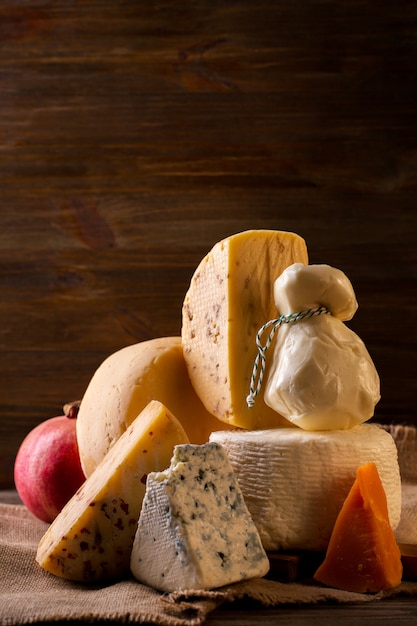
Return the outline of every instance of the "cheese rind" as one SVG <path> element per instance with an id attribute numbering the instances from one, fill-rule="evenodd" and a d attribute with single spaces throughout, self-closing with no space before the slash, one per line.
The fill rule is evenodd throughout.
<path id="1" fill-rule="evenodd" d="M 80 582 L 95 582 L 122 577 L 129 573 L 130 556 L 137 524 L 145 491 L 146 477 L 150 472 L 162 469 L 169 463 L 175 445 L 188 442 L 188 438 L 180 423 L 164 405 L 157 401 L 151 401 L 132 423 L 49 527 L 39 543 L 36 560 L 42 568 L 59 577 Z"/>
<path id="2" fill-rule="evenodd" d="M 276 309 L 273 297 L 273 283 L 286 267 L 296 262 L 308 263 L 305 241 L 296 234 L 270 230 L 253 230 L 239 233 L 218 242 L 202 260 L 195 271 L 183 303 L 182 326 L 182 339 L 185 359 L 192 384 L 207 410 L 225 423 L 249 429 L 290 426 L 282 417 L 265 404 L 262 397 L 258 397 L 256 405 L 249 409 L 246 403 L 255 358 L 257 353 L 256 334 L 265 323 L 276 317 Z"/>
<path id="3" fill-rule="evenodd" d="M 260 431 L 220 431 L 211 434 L 210 440 L 219 443 L 226 449 L 249 510 L 258 530 L 266 550 L 296 549 L 307 550 L 324 550 L 327 546 L 337 515 L 355 478 L 357 467 L 373 461 L 377 466 L 387 497 L 390 521 L 394 530 L 398 524 L 401 512 L 401 485 L 396 446 L 391 436 L 377 424 L 362 424 L 350 430 L 309 432 L 298 429 L 283 428 Z"/>
<path id="4" fill-rule="evenodd" d="M 107 357 L 95 372 L 83 396 L 77 419 L 77 438 L 82 466 L 86 476 L 88 476 L 135 418 L 151 400 L 157 400 L 163 403 L 176 417 L 182 424 L 191 442 L 199 444 L 207 441 L 211 431 L 226 427 L 206 410 L 192 387 L 185 365 L 180 337 L 162 337 L 127 346 Z"/>
<path id="5" fill-rule="evenodd" d="M 149 474 L 145 497 L 131 556 L 131 571 L 140 582 L 166 592 L 189 589 L 211 589 L 242 580 L 265 575 L 269 569 L 269 561 L 263 548 L 256 528 L 250 516 L 226 453 L 218 444 L 210 443 L 201 446 L 191 445 L 176 445 L 170 468 L 164 472 Z"/>

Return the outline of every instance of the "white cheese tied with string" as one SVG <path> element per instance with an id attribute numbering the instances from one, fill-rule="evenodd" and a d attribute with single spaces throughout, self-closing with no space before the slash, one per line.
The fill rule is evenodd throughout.
<path id="1" fill-rule="evenodd" d="M 342 271 L 325 264 L 307 265 L 296 263 L 287 268 L 274 283 L 274 299 L 280 315 L 290 321 L 280 324 L 276 336 L 271 365 L 264 393 L 265 403 L 296 426 L 308 431 L 349 429 L 370 419 L 380 398 L 380 381 L 376 368 L 364 343 L 344 322 L 353 318 L 358 306 L 351 282 Z M 309 316 L 300 314 L 300 319 L 293 318 L 296 311 L 302 312 L 315 311 Z"/>

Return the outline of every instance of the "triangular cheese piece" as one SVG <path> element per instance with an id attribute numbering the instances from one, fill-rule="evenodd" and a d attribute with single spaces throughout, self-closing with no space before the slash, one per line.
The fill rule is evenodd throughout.
<path id="1" fill-rule="evenodd" d="M 314 578 L 328 586 L 354 592 L 375 592 L 396 587 L 400 584 L 402 576 L 402 567 L 400 551 L 397 545 L 394 534 L 389 522 L 386 495 L 376 465 L 372 462 L 358 468 L 355 481 L 347 497 L 337 518 L 329 543 L 325 559 L 316 572 Z"/>
<path id="2" fill-rule="evenodd" d="M 239 581 L 263 576 L 269 571 L 269 562 L 255 525 L 249 513 L 240 488 L 225 450 L 218 443 L 207 443 L 203 445 L 176 445 L 170 466 L 166 471 L 149 474 L 145 497 L 132 552 L 131 563 L 132 573 L 139 581 L 162 591 L 170 592 L 188 589 L 212 589 Z"/>
<path id="3" fill-rule="evenodd" d="M 158 401 L 151 401 L 116 442 L 93 472 L 52 523 L 39 543 L 36 559 L 42 568 L 62 578 L 83 582 L 94 582 L 123 577 L 130 572 L 130 557 L 135 533 L 144 495 L 147 475 L 151 472 L 165 469 L 169 464 L 175 445 L 190 442 L 183 428 L 171 412 Z"/>

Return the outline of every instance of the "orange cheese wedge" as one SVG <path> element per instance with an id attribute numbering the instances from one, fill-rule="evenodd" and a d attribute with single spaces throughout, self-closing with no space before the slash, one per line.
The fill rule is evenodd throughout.
<path id="1" fill-rule="evenodd" d="M 348 591 L 364 593 L 373 592 L 394 588 L 400 584 L 402 576 L 402 567 L 400 551 L 396 542 L 394 534 L 389 522 L 386 495 L 376 465 L 372 462 L 358 468 L 355 481 L 336 520 L 324 560 L 315 573 L 314 578 L 325 585 Z"/>

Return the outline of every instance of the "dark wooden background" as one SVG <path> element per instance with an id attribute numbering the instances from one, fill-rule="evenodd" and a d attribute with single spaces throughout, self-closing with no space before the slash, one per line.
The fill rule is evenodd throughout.
<path id="1" fill-rule="evenodd" d="M 195 266 L 218 239 L 250 227 L 296 231 L 307 240 L 311 262 L 325 262 L 345 270 L 355 286 L 360 308 L 351 325 L 365 341 L 381 375 L 383 397 L 376 411 L 377 420 L 417 422 L 415 395 L 417 366 L 417 116 L 417 4 L 408 1 L 370 3 L 364 0 L 218 1 L 27 1 L 3 1 L 0 12 L 0 488 L 13 487 L 13 460 L 23 436 L 38 422 L 59 413 L 64 402 L 81 397 L 92 374 L 105 357 L 125 345 L 158 336 L 180 334 L 182 300 Z"/>

